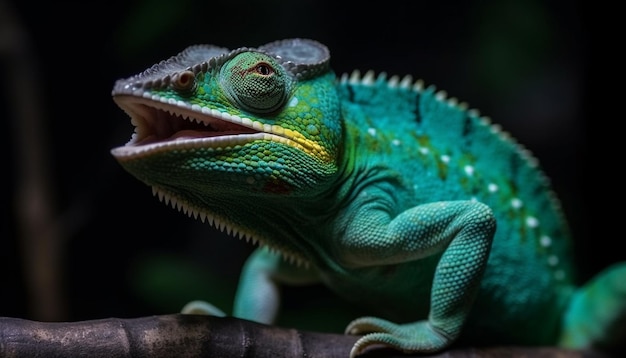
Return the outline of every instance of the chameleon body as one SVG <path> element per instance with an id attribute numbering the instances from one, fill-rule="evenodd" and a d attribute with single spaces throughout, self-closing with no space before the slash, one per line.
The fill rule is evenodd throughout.
<path id="1" fill-rule="evenodd" d="M 350 353 L 354 357 L 370 346 L 382 344 L 404 352 L 437 352 L 461 340 L 473 344 L 557 345 L 586 349 L 620 340 L 614 327 L 626 317 L 626 263 L 611 267 L 583 287 L 575 286 L 568 227 L 552 189 L 534 157 L 486 117 L 418 80 L 357 72 L 338 78 L 331 69 L 328 48 L 313 40 L 287 39 L 252 48 L 227 49 L 211 45 L 194 45 L 134 76 L 117 81 L 112 92 L 115 102 L 130 116 L 136 132 L 128 143 L 111 151 L 125 170 L 152 187 L 158 197 L 194 217 L 260 244 L 243 268 L 232 316 L 271 324 L 278 313 L 278 284 L 322 282 L 342 297 L 367 307 L 373 316 L 358 318 L 347 324 L 346 333 L 362 335 Z M 211 305 L 198 303 L 186 312 L 205 307 L 211 312 Z"/>

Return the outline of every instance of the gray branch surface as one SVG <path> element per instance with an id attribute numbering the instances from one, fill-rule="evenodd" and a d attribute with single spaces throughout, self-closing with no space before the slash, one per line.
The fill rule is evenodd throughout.
<path id="1" fill-rule="evenodd" d="M 0 358 L 39 357 L 53 358 L 58 357 L 108 357 L 112 358 L 133 357 L 246 357 L 267 358 L 290 357 L 325 358 L 348 358 L 351 347 L 359 336 L 302 331 L 266 325 L 230 317 L 173 314 L 126 319 L 112 318 L 72 322 L 41 322 L 16 318 L 0 317 Z M 606 356 L 590 352 L 580 352 L 547 347 L 491 347 L 487 348 L 458 348 L 428 357 L 559 357 L 563 358 L 586 357 L 601 358 Z M 383 357 L 408 357 L 391 349 L 371 349 L 363 354 L 362 358 Z"/>

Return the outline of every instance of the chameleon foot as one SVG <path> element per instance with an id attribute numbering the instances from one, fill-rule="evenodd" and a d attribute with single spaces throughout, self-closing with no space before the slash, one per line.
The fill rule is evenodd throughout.
<path id="1" fill-rule="evenodd" d="M 227 316 L 224 312 L 213 305 L 209 303 L 204 301 L 196 300 L 197 301 L 192 301 L 188 303 L 182 308 L 181 313 L 184 314 L 189 314 L 208 315 L 222 317 Z"/>
<path id="2" fill-rule="evenodd" d="M 427 321 L 420 321 L 408 324 L 397 324 L 375 317 L 364 317 L 355 320 L 349 324 L 345 331 L 348 334 L 366 334 L 355 343 L 350 353 L 350 358 L 354 358 L 364 351 L 367 347 L 375 345 L 382 345 L 408 353 L 422 352 L 426 353 L 438 351 L 448 346 L 454 340 L 442 331 L 434 327 Z"/>

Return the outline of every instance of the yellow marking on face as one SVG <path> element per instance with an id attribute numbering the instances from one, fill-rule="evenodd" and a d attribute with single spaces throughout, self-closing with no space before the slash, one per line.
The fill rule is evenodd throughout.
<path id="1" fill-rule="evenodd" d="M 294 141 L 302 146 L 303 151 L 318 158 L 324 162 L 329 162 L 332 160 L 331 156 L 323 146 L 316 142 L 306 138 L 300 133 L 296 131 L 289 129 L 281 128 L 284 136 L 285 136 Z"/>

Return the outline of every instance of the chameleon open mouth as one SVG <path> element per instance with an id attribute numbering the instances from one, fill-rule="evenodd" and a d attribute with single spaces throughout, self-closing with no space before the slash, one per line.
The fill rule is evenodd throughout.
<path id="1" fill-rule="evenodd" d="M 272 128 L 244 117 L 240 117 L 198 106 L 171 102 L 166 103 L 129 95 L 119 95 L 114 97 L 114 101 L 131 117 L 131 123 L 136 127 L 131 140 L 123 146 L 112 149 L 112 154 L 118 158 L 126 158 L 174 147 L 186 148 L 198 146 L 203 147 L 221 147 L 228 145 L 245 143 L 257 139 L 263 139 L 272 132 Z"/>
<path id="2" fill-rule="evenodd" d="M 174 149 L 209 148 L 224 148 L 247 144 L 258 140 L 269 141 L 283 144 L 301 150 L 306 153 L 314 155 L 326 163 L 332 159 L 323 147 L 294 130 L 284 128 L 278 125 L 264 123 L 201 106 L 163 98 L 150 98 L 124 94 L 117 94 L 113 98 L 120 108 L 130 116 L 131 122 L 135 127 L 131 140 L 124 145 L 111 150 L 112 155 L 119 160 L 129 160 L 151 154 Z"/>

